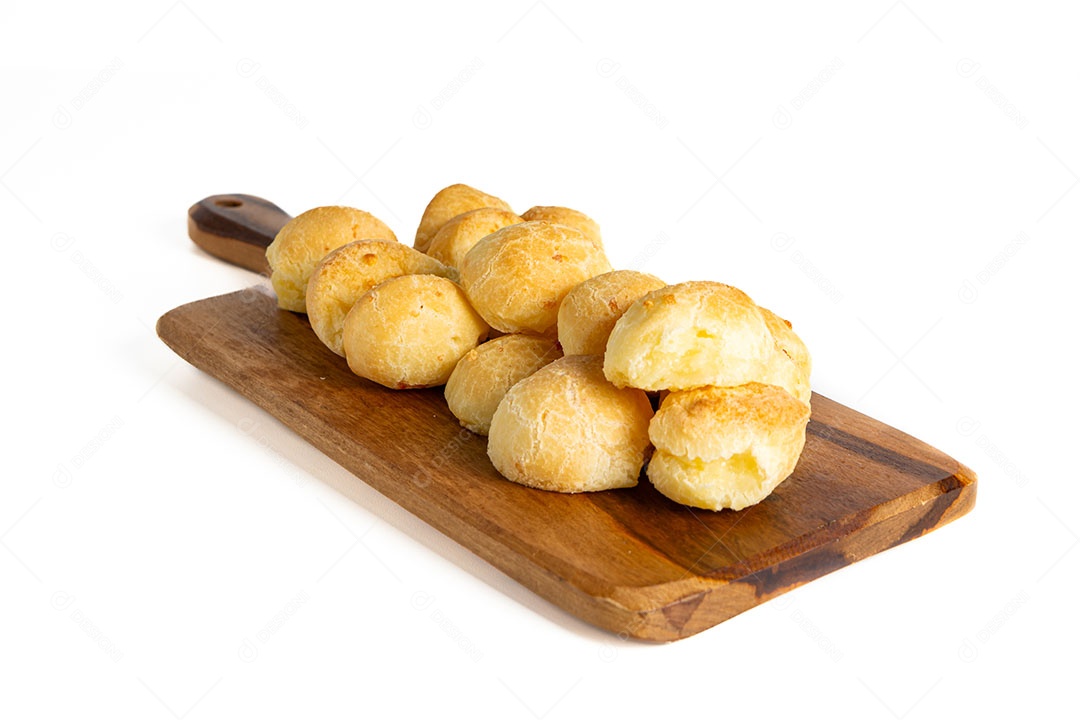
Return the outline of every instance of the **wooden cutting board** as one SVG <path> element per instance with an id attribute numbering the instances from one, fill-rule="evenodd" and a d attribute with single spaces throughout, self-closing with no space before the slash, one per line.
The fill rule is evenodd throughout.
<path id="1" fill-rule="evenodd" d="M 653 489 L 644 476 L 636 488 L 577 495 L 551 493 L 518 486 L 500 477 L 486 457 L 486 439 L 462 429 L 447 409 L 441 390 L 391 391 L 352 375 L 344 360 L 321 345 L 303 315 L 279 310 L 271 291 L 256 287 L 178 307 L 159 318 L 158 335 L 181 357 L 250 399 L 368 484 L 543 597 L 588 622 L 627 637 L 664 641 L 688 637 L 795 587 L 895 545 L 919 537 L 972 510 L 976 495 L 976 475 L 951 457 L 906 434 L 815 393 L 805 449 L 793 475 L 762 503 L 738 512 L 695 510 L 669 501 Z M 188 223 L 192 239 L 214 254 L 257 271 L 266 271 L 262 250 L 289 216 L 271 203 L 247 195 L 210 197 L 192 207 Z"/>

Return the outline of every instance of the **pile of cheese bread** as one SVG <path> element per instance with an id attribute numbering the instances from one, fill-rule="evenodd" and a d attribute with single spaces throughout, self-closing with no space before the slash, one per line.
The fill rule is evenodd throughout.
<path id="1" fill-rule="evenodd" d="M 363 210 L 338 206 L 315 208 L 290 220 L 266 251 L 280 308 L 306 314 L 316 335 L 330 350 L 344 357 L 353 373 L 385 387 L 398 390 L 444 386 L 449 409 L 465 428 L 488 437 L 488 454 L 497 471 L 513 482 L 544 490 L 564 492 L 596 491 L 635 486 L 646 462 L 648 479 L 664 496 L 686 505 L 714 510 L 741 509 L 761 501 L 793 471 L 803 448 L 810 411 L 810 355 L 788 323 L 732 286 L 708 280 L 669 285 L 647 273 L 610 268 L 597 223 L 576 209 L 536 206 L 518 216 L 505 201 L 460 183 L 439 191 L 424 210 L 412 248 L 400 243 L 388 225 Z"/>

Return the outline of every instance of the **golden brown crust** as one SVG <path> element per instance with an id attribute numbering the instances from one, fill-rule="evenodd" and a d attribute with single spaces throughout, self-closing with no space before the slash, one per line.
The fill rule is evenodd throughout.
<path id="1" fill-rule="evenodd" d="M 735 385 L 767 378 L 776 347 L 761 311 L 745 293 L 731 286 L 712 281 L 693 281 L 665 287 L 650 293 L 633 303 L 617 322 L 609 337 L 605 358 L 605 374 L 615 385 L 637 387 L 648 390 L 676 390 L 711 385 Z"/>
<path id="2" fill-rule="evenodd" d="M 715 460 L 745 451 L 756 442 L 782 440 L 794 428 L 807 422 L 810 414 L 810 407 L 779 387 L 756 382 L 732 387 L 705 387 L 671 393 L 665 398 L 650 427 L 650 439 L 657 448 L 678 455 L 708 460 Z"/>
<path id="3" fill-rule="evenodd" d="M 793 330 L 790 322 L 781 318 L 762 306 L 761 311 L 775 343 L 777 351 L 772 371 L 763 381 L 783 387 L 804 402 L 809 403 L 811 398 L 811 388 L 810 381 L 812 365 L 810 353 L 800 337 Z"/>
<path id="4" fill-rule="evenodd" d="M 454 217 L 466 212 L 486 207 L 492 207 L 512 212 L 512 208 L 504 201 L 496 197 L 464 184 L 455 184 L 442 189 L 434 196 L 425 209 L 415 236 L 414 248 L 422 252 L 427 251 L 434 236 L 443 225 Z"/>
<path id="5" fill-rule="evenodd" d="M 464 427 L 481 435 L 487 435 L 493 414 L 506 392 L 515 384 L 540 368 L 561 357 L 562 353 L 555 339 L 536 335 L 510 334 L 486 342 L 471 350 L 458 362 L 446 384 L 444 394 L 450 410 Z"/>
<path id="6" fill-rule="evenodd" d="M 461 288 L 450 280 L 432 275 L 405 275 L 384 281 L 362 295 L 346 316 L 343 333 L 343 346 L 350 369 L 357 375 L 394 389 L 406 389 L 436 386 L 445 383 L 459 359 L 486 337 L 489 328 L 469 304 Z"/>
<path id="7" fill-rule="evenodd" d="M 502 399 L 491 421 L 488 454 L 497 470 L 510 480 L 531 487 L 562 492 L 595 491 L 636 485 L 648 446 L 648 423 L 653 411 L 646 395 L 640 390 L 615 388 L 603 377 L 601 357 L 596 356 L 572 356 L 555 361 L 515 384 Z"/>
<path id="8" fill-rule="evenodd" d="M 465 255 L 481 238 L 504 227 L 523 222 L 521 217 L 511 212 L 498 208 L 481 208 L 458 215 L 446 222 L 433 237 L 427 250 L 427 254 L 454 268 L 459 268 Z"/>
<path id="9" fill-rule="evenodd" d="M 566 355 L 604 355 L 608 338 L 616 322 L 635 301 L 649 292 L 665 286 L 664 282 L 652 275 L 631 270 L 617 270 L 587 279 L 571 289 L 560 305 L 557 322 L 559 340 Z"/>
<path id="10" fill-rule="evenodd" d="M 521 215 L 524 221 L 542 221 L 569 226 L 578 230 L 598 244 L 603 243 L 598 223 L 582 212 L 569 208 L 557 206 L 534 206 Z"/>
<path id="11" fill-rule="evenodd" d="M 281 308 L 297 312 L 306 312 L 305 296 L 308 280 L 316 265 L 332 250 L 357 240 L 379 240 L 397 242 L 396 236 L 386 224 L 371 214 L 355 208 L 340 206 L 326 206 L 309 210 L 293 218 L 278 233 L 265 253 L 272 271 L 271 280 Z"/>
<path id="12" fill-rule="evenodd" d="M 491 326 L 504 332 L 524 332 L 545 333 L 556 326 L 559 303 L 576 284 L 612 269 L 601 246 L 571 227 L 541 222 L 527 222 L 503 228 L 481 239 L 465 256 L 460 271 L 462 285 L 473 305 Z"/>
<path id="13" fill-rule="evenodd" d="M 410 274 L 430 274 L 453 279 L 457 272 L 435 259 L 399 243 L 382 241 L 360 240 L 343 246 L 331 252 L 316 267 L 309 280 L 306 295 L 306 307 L 312 329 L 323 343 L 338 355 L 344 356 L 342 333 L 345 316 L 364 293 L 389 278 Z"/>
<path id="14" fill-rule="evenodd" d="M 808 377 L 811 369 L 811 357 L 807 347 L 799 336 L 794 331 L 790 322 L 780 317 L 764 307 L 759 307 L 762 313 L 777 345 Z"/>
<path id="15" fill-rule="evenodd" d="M 656 448 L 647 471 L 650 480 L 662 494 L 680 503 L 713 510 L 728 508 L 738 510 L 761 501 L 794 470 L 805 442 L 805 428 L 810 416 L 810 407 L 781 388 L 756 382 L 734 387 L 706 387 L 669 393 L 650 424 L 649 437 Z"/>

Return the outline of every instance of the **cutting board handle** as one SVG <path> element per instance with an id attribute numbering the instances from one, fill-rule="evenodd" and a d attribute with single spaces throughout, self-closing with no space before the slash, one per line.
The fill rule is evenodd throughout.
<path id="1" fill-rule="evenodd" d="M 291 216 L 273 203 L 255 196 L 240 194 L 221 194 L 207 197 L 194 204 L 188 211 L 188 232 L 191 239 L 205 251 L 228 262 L 264 275 L 269 275 L 270 269 L 265 256 L 266 249 Z"/>

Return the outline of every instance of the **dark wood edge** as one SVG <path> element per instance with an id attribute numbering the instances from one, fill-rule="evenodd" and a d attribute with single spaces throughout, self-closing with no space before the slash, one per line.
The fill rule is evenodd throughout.
<path id="1" fill-rule="evenodd" d="M 945 525 L 970 512 L 976 503 L 977 481 L 960 465 L 957 473 L 943 480 L 938 486 L 951 487 L 930 500 L 892 514 L 880 515 L 872 522 L 821 543 L 807 539 L 809 547 L 803 552 L 737 580 L 722 581 L 715 587 L 690 592 L 678 600 L 647 610 L 622 609 L 623 626 L 607 627 L 621 636 L 650 641 L 671 641 L 691 636 L 811 581 L 924 535 Z M 795 583 L 775 584 L 774 579 L 797 577 Z M 839 522 L 853 522 L 851 518 Z"/>

